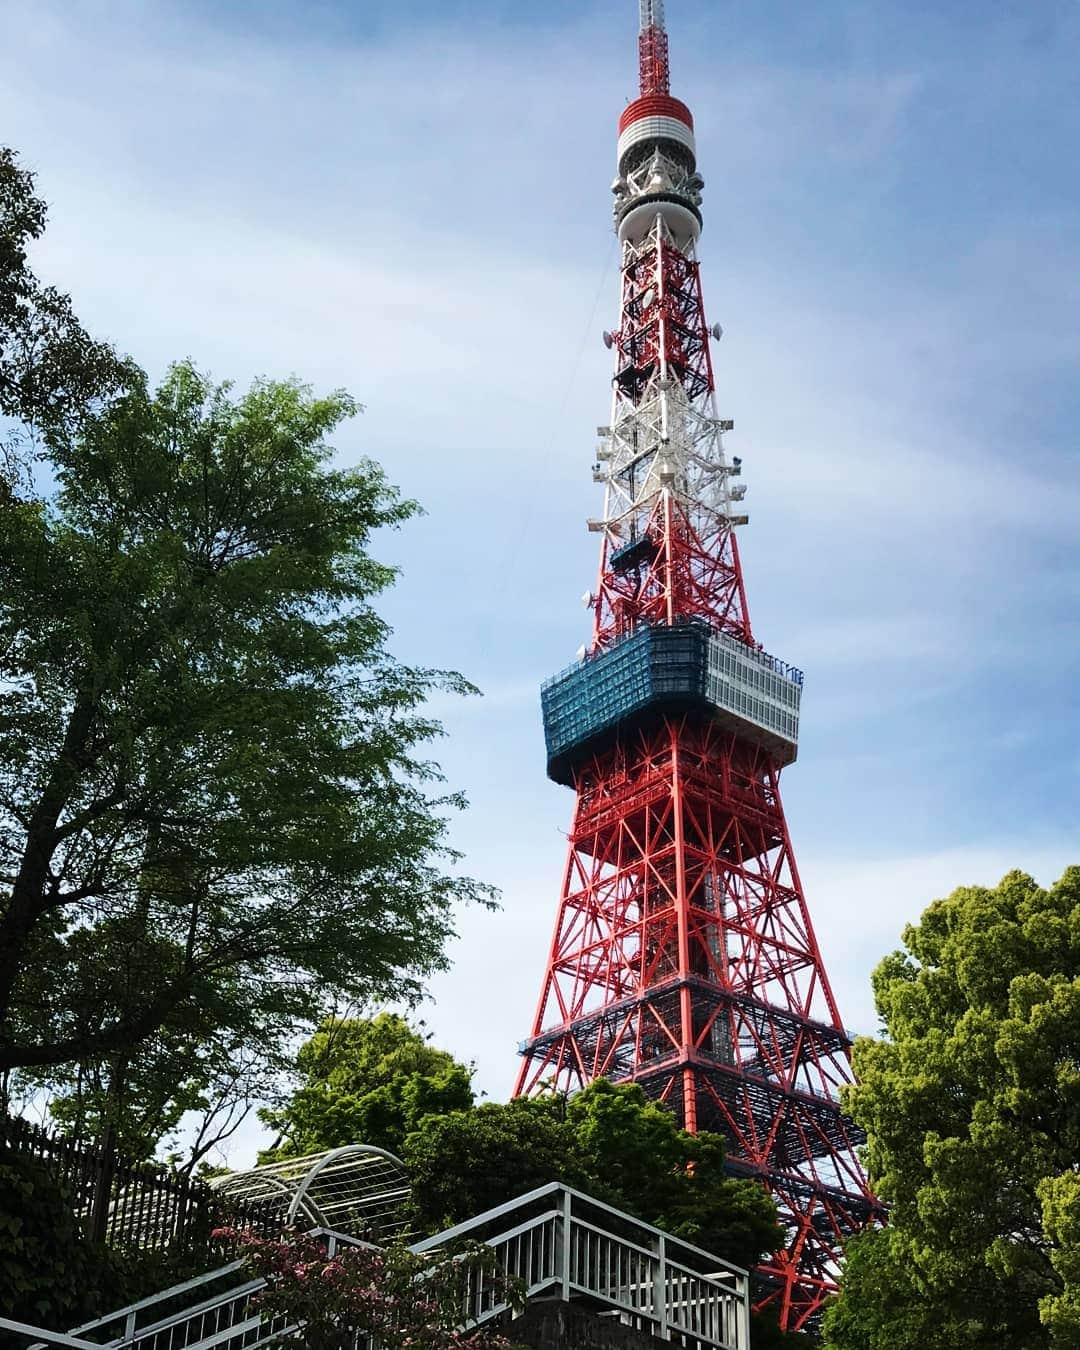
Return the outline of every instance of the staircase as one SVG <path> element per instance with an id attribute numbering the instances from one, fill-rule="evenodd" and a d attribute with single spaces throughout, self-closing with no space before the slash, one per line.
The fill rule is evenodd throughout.
<path id="1" fill-rule="evenodd" d="M 497 1252 L 501 1270 L 524 1283 L 527 1301 L 560 1300 L 691 1350 L 749 1350 L 748 1273 L 560 1183 L 551 1183 L 411 1247 L 415 1253 L 431 1252 L 463 1238 L 486 1243 Z M 250 1350 L 286 1339 L 301 1329 L 282 1320 L 265 1319 L 251 1302 L 264 1282 L 247 1277 L 242 1262 L 234 1262 L 60 1335 L 0 1317 L 0 1342 L 36 1350 L 64 1347 L 76 1350 Z M 510 1312 L 481 1276 L 474 1276 L 466 1293 L 464 1326 L 476 1326 Z M 343 1245 L 365 1245 L 338 1233 L 320 1228 L 331 1254 Z"/>

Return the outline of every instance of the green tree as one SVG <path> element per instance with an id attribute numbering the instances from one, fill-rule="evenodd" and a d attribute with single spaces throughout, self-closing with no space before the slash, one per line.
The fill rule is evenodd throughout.
<path id="1" fill-rule="evenodd" d="M 558 1180 L 588 1191 L 593 1180 L 579 1151 L 561 1099 L 518 1099 L 505 1103 L 484 1103 L 471 1110 L 428 1116 L 405 1140 L 402 1155 L 410 1178 L 414 1224 L 424 1233 L 436 1233 L 547 1183 Z"/>
<path id="2" fill-rule="evenodd" d="M 347 395 L 314 396 L 298 382 L 260 382 L 239 399 L 180 364 L 155 393 L 140 383 L 74 428 L 52 434 L 49 455 L 60 487 L 53 501 L 0 501 L 0 1068 L 42 1073 L 77 1062 L 116 1065 L 122 1077 L 159 1036 L 175 1035 L 181 1056 L 192 1038 L 274 1046 L 296 1025 L 313 1025 L 341 1002 L 412 996 L 427 973 L 442 967 L 458 901 L 490 898 L 486 888 L 458 875 L 445 840 L 446 812 L 462 803 L 439 790 L 437 768 L 422 756 L 437 728 L 421 708 L 431 689 L 469 690 L 460 677 L 400 666 L 385 650 L 388 630 L 372 603 L 395 575 L 368 553 L 373 531 L 398 525 L 415 513 L 369 461 L 350 469 L 334 468 L 326 438 L 355 408 Z"/>
<path id="3" fill-rule="evenodd" d="M 92 340 L 74 315 L 69 297 L 42 283 L 28 264 L 27 248 L 44 233 L 46 205 L 35 192 L 33 175 L 20 166 L 13 150 L 0 146 L 0 417 L 12 419 L 15 424 L 0 441 L 0 498 L 27 486 L 26 461 L 18 453 L 25 443 L 18 424 L 45 431 L 81 417 L 90 404 L 121 387 L 129 371 L 108 346 Z"/>
<path id="4" fill-rule="evenodd" d="M 1049 1245 L 1049 1255 L 1061 1288 L 1041 1299 L 1040 1315 L 1049 1331 L 1053 1347 L 1080 1347 L 1080 1175 L 1075 1170 L 1044 1178 L 1038 1185 L 1038 1197 L 1041 1205 L 1045 1238 Z"/>
<path id="5" fill-rule="evenodd" d="M 284 1136 L 281 1144 L 268 1156 L 296 1156 L 363 1141 L 400 1155 L 406 1135 L 417 1128 L 424 1116 L 469 1109 L 473 1106 L 472 1070 L 430 1044 L 428 1039 L 399 1016 L 383 1012 L 372 1019 L 329 1017 L 299 1052 L 295 1069 L 301 1082 L 281 1109 L 260 1111 L 262 1118 Z"/>
<path id="6" fill-rule="evenodd" d="M 686 1240 L 735 1263 L 749 1266 L 778 1247 L 783 1239 L 772 1201 L 757 1183 L 730 1177 L 724 1170 L 725 1147 L 721 1136 L 705 1131 L 692 1135 L 681 1129 L 671 1111 L 647 1099 L 639 1084 L 617 1085 L 601 1078 L 570 1098 L 566 1105 L 567 1120 L 590 1179 L 590 1192 Z"/>
<path id="7" fill-rule="evenodd" d="M 412 1181 L 417 1223 L 432 1233 L 551 1181 L 562 1181 L 734 1262 L 749 1266 L 779 1245 L 782 1236 L 771 1200 L 759 1185 L 725 1175 L 722 1139 L 709 1133 L 687 1134 L 668 1110 L 647 1100 L 640 1086 L 599 1080 L 570 1098 L 524 1098 L 427 1119 L 405 1141 L 404 1158 Z"/>
<path id="8" fill-rule="evenodd" d="M 289 1069 L 288 1028 L 282 1027 L 279 1041 L 255 1039 L 267 1030 L 266 1020 L 256 1009 L 245 1027 L 238 1017 L 228 1029 L 215 1023 L 212 1010 L 185 1009 L 133 1051 L 101 1061 L 91 1060 L 21 1072 L 15 1077 L 24 1092 L 35 1087 L 48 1093 L 48 1111 L 59 1132 L 79 1139 L 108 1137 L 120 1152 L 136 1160 L 149 1160 L 165 1151 L 173 1168 L 192 1173 L 211 1150 L 232 1135 L 257 1106 L 279 1090 L 281 1076 Z M 191 1128 L 179 1132 L 183 1118 Z"/>
<path id="9" fill-rule="evenodd" d="M 904 934 L 905 951 L 888 956 L 874 972 L 875 999 L 886 1037 L 858 1042 L 854 1051 L 858 1085 L 848 1091 L 847 1107 L 868 1132 L 867 1158 L 872 1181 L 891 1208 L 891 1225 L 851 1243 L 841 1295 L 826 1317 L 827 1342 L 837 1350 L 933 1350 L 960 1347 L 1026 1350 L 1080 1345 L 1080 1185 L 1075 1177 L 1080 1150 L 1080 869 L 1071 868 L 1047 891 L 1025 874 L 1012 871 L 996 888 L 966 887 L 935 903 Z"/>
<path id="10" fill-rule="evenodd" d="M 304 1153 L 360 1140 L 382 1143 L 403 1158 L 411 1180 L 413 1226 L 433 1234 L 553 1181 L 561 1181 L 738 1264 L 751 1266 L 783 1240 L 772 1201 L 758 1184 L 726 1175 L 722 1139 L 704 1132 L 693 1136 L 681 1130 L 672 1112 L 647 1099 L 640 1086 L 599 1080 L 571 1097 L 517 1098 L 507 1103 L 455 1104 L 454 1096 L 469 1090 L 469 1071 L 395 1017 L 384 1014 L 369 1022 L 336 1019 L 325 1024 L 301 1053 L 302 1083 L 281 1109 L 264 1113 L 264 1119 L 285 1132 L 288 1151 Z M 807 1344 L 804 1337 L 784 1337 L 767 1319 L 755 1319 L 754 1345 Z"/>

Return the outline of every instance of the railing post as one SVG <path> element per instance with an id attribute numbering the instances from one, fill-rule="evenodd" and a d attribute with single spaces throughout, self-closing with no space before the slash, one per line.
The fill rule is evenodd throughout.
<path id="1" fill-rule="evenodd" d="M 657 1263 L 654 1275 L 654 1307 L 657 1320 L 655 1335 L 663 1339 L 670 1339 L 670 1332 L 668 1322 L 667 1289 L 666 1248 L 665 1236 L 661 1233 L 658 1239 Z"/>
<path id="2" fill-rule="evenodd" d="M 568 1190 L 563 1190 L 562 1221 L 562 1299 L 566 1302 L 570 1301 L 571 1267 L 571 1196 Z"/>

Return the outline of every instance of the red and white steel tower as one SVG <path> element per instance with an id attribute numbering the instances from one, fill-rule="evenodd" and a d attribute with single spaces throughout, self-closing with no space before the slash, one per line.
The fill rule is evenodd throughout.
<path id="1" fill-rule="evenodd" d="M 814 1323 L 824 1298 L 835 1289 L 840 1243 L 882 1214 L 854 1152 L 862 1137 L 840 1108 L 837 1090 L 850 1079 L 849 1045 L 821 959 L 793 855 L 779 791 L 780 770 L 795 759 L 802 672 L 767 654 L 752 633 L 734 529 L 745 523 L 739 458 L 726 458 L 721 435 L 733 425 L 717 416 L 710 342 L 695 252 L 702 223 L 692 115 L 671 93 L 662 0 L 641 0 L 640 93 L 620 117 L 614 214 L 621 251 L 621 310 L 618 327 L 604 338 L 615 354 L 611 424 L 601 428 L 594 477 L 605 488 L 603 515 L 588 524 L 602 539 L 591 643 L 576 664 L 547 682 L 542 693 L 549 776 L 577 792 L 555 931 L 532 1033 L 525 1043 L 517 1093 L 578 1088 L 598 1077 L 635 1082 L 678 1114 L 686 1130 L 710 1129 L 726 1135 L 732 1171 L 761 1179 L 775 1199 L 788 1234 L 786 1247 L 762 1269 L 762 1303 L 775 1303 L 788 1330 Z"/>

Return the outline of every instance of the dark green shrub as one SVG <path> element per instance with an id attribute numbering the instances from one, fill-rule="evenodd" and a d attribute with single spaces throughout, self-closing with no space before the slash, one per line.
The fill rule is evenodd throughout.
<path id="1" fill-rule="evenodd" d="M 74 1212 L 69 1195 L 44 1164 L 27 1154 L 0 1150 L 0 1305 L 7 1317 L 55 1330 L 63 1330 L 113 1305 L 120 1285 L 110 1252 L 87 1239 Z"/>

